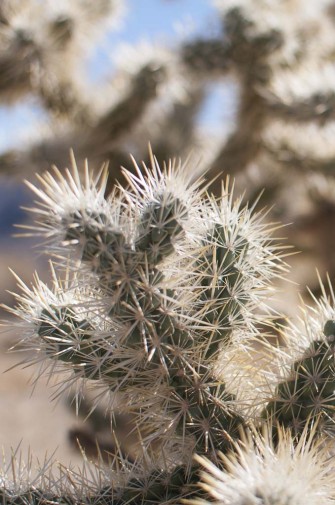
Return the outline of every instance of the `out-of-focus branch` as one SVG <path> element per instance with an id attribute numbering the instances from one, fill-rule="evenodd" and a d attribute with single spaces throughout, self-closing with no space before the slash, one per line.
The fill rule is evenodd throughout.
<path id="1" fill-rule="evenodd" d="M 291 120 L 298 122 L 314 121 L 323 124 L 330 120 L 335 119 L 335 93 L 331 91 L 327 92 L 317 92 L 305 99 L 291 103 L 282 102 L 276 98 L 270 98 L 268 102 L 269 114 L 288 121 Z"/>
<path id="2" fill-rule="evenodd" d="M 182 46 L 180 55 L 181 59 L 187 68 L 196 73 L 210 73 L 211 77 L 212 74 L 218 72 L 221 74 L 226 73 L 231 70 L 230 45 L 219 39 L 213 39 L 209 40 L 203 39 L 197 39 L 187 43 Z"/>
<path id="3" fill-rule="evenodd" d="M 149 102 L 157 97 L 157 88 L 164 78 L 164 67 L 154 67 L 149 64 L 141 69 L 132 82 L 130 90 L 124 99 L 102 116 L 97 123 L 89 136 L 90 147 L 94 150 L 100 145 L 104 146 L 109 143 L 113 143 L 123 135 L 129 133 L 129 129 L 134 125 L 136 121 L 143 113 Z"/>

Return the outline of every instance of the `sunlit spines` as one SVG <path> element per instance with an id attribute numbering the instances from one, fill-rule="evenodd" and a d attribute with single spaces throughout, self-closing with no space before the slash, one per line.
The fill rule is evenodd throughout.
<path id="1" fill-rule="evenodd" d="M 289 339 L 286 360 L 283 354 L 284 365 L 281 374 L 277 378 L 278 383 L 272 397 L 263 412 L 263 417 L 270 419 L 274 426 L 274 436 L 276 436 L 276 422 L 290 428 L 294 434 L 299 436 L 310 422 L 317 422 L 317 431 L 318 435 L 334 433 L 335 382 L 334 339 L 335 332 L 334 291 L 329 281 L 329 287 L 330 297 L 327 293 L 326 288 L 321 282 L 322 297 L 318 299 L 314 298 L 314 307 L 303 305 L 303 317 L 299 326 L 292 326 L 287 332 Z"/>
<path id="2" fill-rule="evenodd" d="M 107 345 L 103 343 L 106 333 L 98 327 L 99 315 L 101 311 L 101 302 L 86 297 L 84 291 L 78 291 L 75 278 L 71 275 L 63 281 L 58 280 L 54 274 L 54 279 L 52 290 L 36 276 L 35 283 L 31 288 L 20 281 L 21 294 L 15 294 L 17 302 L 16 307 L 7 309 L 17 317 L 16 326 L 21 329 L 21 338 L 19 345 L 35 353 L 29 361 L 35 363 L 42 363 L 42 370 L 49 365 L 52 369 L 56 364 L 69 369 L 79 368 L 90 364 L 90 354 L 94 355 L 96 340 L 100 340 L 99 347 L 101 352 Z M 110 329 L 110 339 L 114 332 Z M 104 356 L 100 355 L 100 363 Z M 88 340 L 93 347 L 88 346 Z"/>
<path id="3" fill-rule="evenodd" d="M 188 217 L 189 210 L 195 215 L 194 205 L 196 201 L 194 189 L 201 183 L 191 184 L 190 177 L 183 175 L 183 167 L 176 168 L 172 163 L 165 170 L 161 170 L 152 156 L 152 173 L 145 167 L 146 177 L 141 176 L 138 168 L 138 177 L 127 175 L 131 189 L 118 188 L 106 200 L 105 193 L 107 178 L 106 167 L 103 167 L 97 176 L 92 176 L 86 163 L 84 180 L 80 177 L 76 163 L 72 155 L 73 172 L 67 171 L 64 177 L 55 167 L 53 175 L 49 173 L 39 177 L 40 187 L 27 183 L 39 199 L 38 206 L 30 210 L 36 217 L 36 224 L 30 227 L 32 234 L 44 236 L 56 249 L 59 256 L 62 245 L 65 252 L 67 245 L 79 245 L 84 261 L 99 263 L 99 258 L 108 256 L 108 251 L 114 252 L 113 244 L 125 258 L 137 250 L 146 253 L 143 259 L 138 255 L 134 262 L 149 261 L 150 251 L 155 265 L 174 250 L 173 244 L 183 232 L 183 225 L 192 220 Z M 101 260 L 105 270 L 106 261 Z"/>
<path id="4" fill-rule="evenodd" d="M 86 162 L 85 167 L 84 178 L 79 175 L 79 171 L 74 158 L 73 153 L 71 153 L 72 167 L 72 172 L 67 169 L 64 176 L 55 166 L 52 173 L 48 172 L 42 175 L 38 175 L 39 185 L 34 185 L 28 181 L 26 183 L 38 198 L 36 207 L 27 210 L 33 213 L 36 220 L 36 224 L 30 227 L 32 234 L 44 237 L 48 239 L 56 237 L 60 243 L 65 237 L 69 229 L 79 227 L 78 219 L 82 218 L 84 226 L 85 218 L 89 219 L 91 213 L 94 216 L 107 215 L 111 214 L 105 199 L 105 193 L 107 181 L 107 167 L 103 166 L 101 170 L 96 174 L 91 173 Z"/>
<path id="5" fill-rule="evenodd" d="M 329 505 L 333 503 L 334 493 L 334 484 L 333 477 L 329 472 L 328 460 L 329 454 L 320 444 L 313 439 L 314 431 L 312 427 L 310 435 L 306 429 L 298 444 L 295 444 L 290 431 L 279 428 L 277 444 L 273 444 L 271 430 L 264 429 L 263 434 L 252 432 L 246 433 L 241 442 L 235 444 L 235 449 L 227 454 L 221 454 L 222 466 L 214 464 L 204 458 L 196 458 L 205 470 L 202 474 L 203 481 L 201 486 L 208 494 L 210 498 L 204 501 L 197 499 L 190 501 L 194 504 L 221 503 L 231 503 L 235 505 L 262 503 L 274 503 L 282 505 Z"/>
<path id="6" fill-rule="evenodd" d="M 236 398 L 226 390 L 224 382 L 215 380 L 206 366 L 200 366 L 196 369 L 181 369 L 171 370 L 169 382 L 170 390 L 170 398 L 165 407 L 171 418 L 176 429 L 176 433 L 186 439 L 192 437 L 194 446 L 193 450 L 199 454 L 207 454 L 214 458 L 217 450 L 225 450 L 230 447 L 234 439 L 238 436 L 240 427 L 245 423 L 236 410 Z"/>
<path id="7" fill-rule="evenodd" d="M 223 342 L 230 343 L 233 332 L 237 330 L 243 332 L 246 327 L 252 335 L 258 317 L 262 314 L 263 319 L 269 317 L 271 312 L 267 306 L 268 299 L 271 295 L 273 281 L 286 271 L 286 266 L 281 256 L 279 243 L 271 235 L 276 226 L 266 223 L 266 211 L 255 213 L 253 207 L 242 206 L 241 198 L 234 199 L 234 187 L 229 185 L 229 178 L 222 187 L 222 196 L 217 199 L 210 197 L 202 211 L 206 230 L 202 239 L 203 248 L 198 251 L 197 261 L 194 268 L 198 276 L 198 283 L 203 289 L 199 299 L 201 308 L 201 318 L 210 324 L 209 333 L 211 344 L 208 353 L 216 353 Z"/>

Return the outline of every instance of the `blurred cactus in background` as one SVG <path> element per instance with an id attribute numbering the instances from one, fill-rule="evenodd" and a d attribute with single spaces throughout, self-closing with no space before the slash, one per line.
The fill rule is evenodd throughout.
<path id="1" fill-rule="evenodd" d="M 17 278 L 20 289 L 8 323 L 21 341 L 13 348 L 22 351 L 24 366 L 31 364 L 38 378 L 56 378 L 55 396 L 67 400 L 90 425 L 90 432 L 71 430 L 70 439 L 86 460 L 81 472 L 71 466 L 58 468 L 49 459 L 33 472 L 29 457 L 25 465 L 14 458 L 1 474 L 0 491 L 4 504 L 165 504 L 214 502 L 224 505 L 330 505 L 335 499 L 333 476 L 335 385 L 335 297 L 331 285 L 335 272 L 333 234 L 335 201 L 333 124 L 335 87 L 333 30 L 335 22 L 334 1 L 214 0 L 213 7 L 221 25 L 206 36 L 185 34 L 171 46 L 143 42 L 133 47 L 113 48 L 115 67 L 97 83 L 87 73 L 86 58 L 126 12 L 123 0 L 73 1 L 3 0 L 0 7 L 0 102 L 16 105 L 32 96 L 44 124 L 25 142 L 0 153 L 0 171 L 9 176 L 25 173 L 37 202 L 29 207 L 35 223 L 25 223 L 26 235 L 42 239 L 42 252 L 51 257 L 52 281 L 44 282 L 36 275 L 32 285 Z M 236 105 L 235 117 L 214 136 L 199 120 L 214 89 L 227 89 Z M 295 288 L 284 280 L 288 267 L 286 261 L 295 267 L 292 278 L 311 285 L 312 301 L 303 306 L 301 318 L 290 294 Z M 280 226 L 277 221 L 294 223 L 281 234 L 303 252 L 296 261 L 273 234 Z M 218 100 L 216 107 L 222 110 L 222 123 L 227 104 Z M 65 169 L 71 148 L 71 153 L 72 170 Z M 30 173 L 37 172 L 38 183 L 33 184 Z M 320 267 L 319 280 L 313 266 Z M 100 429 L 108 435 L 100 440 Z"/>

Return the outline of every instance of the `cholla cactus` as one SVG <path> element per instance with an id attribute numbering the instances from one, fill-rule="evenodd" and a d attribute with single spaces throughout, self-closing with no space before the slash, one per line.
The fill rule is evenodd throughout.
<path id="1" fill-rule="evenodd" d="M 31 483 L 11 485 L 3 478 L 2 495 L 6 503 L 38 503 L 50 500 L 56 503 L 179 503 L 181 499 L 190 498 L 196 503 L 214 498 L 221 503 L 241 504 L 272 503 L 290 505 L 304 502 L 330 504 L 335 497 L 328 459 L 332 451 L 335 397 L 334 341 L 335 337 L 335 294 L 328 299 L 324 287 L 322 299 L 311 309 L 305 307 L 302 321 L 284 331 L 288 338 L 286 345 L 260 347 L 260 325 L 270 324 L 274 313 L 267 304 L 274 282 L 286 268 L 277 241 L 270 236 L 274 225 L 266 224 L 265 215 L 241 205 L 241 199 L 234 199 L 228 180 L 219 199 L 207 194 L 202 179 L 194 182 L 187 166 L 172 161 L 161 169 L 151 152 L 151 168 L 135 166 L 135 175 L 126 172 L 128 187 L 117 186 L 111 195 L 106 197 L 107 172 L 105 167 L 95 176 L 86 165 L 82 179 L 73 157 L 73 170 L 62 175 L 57 169 L 39 177 L 39 185 L 28 183 L 38 199 L 32 211 L 37 220 L 29 232 L 43 237 L 46 251 L 54 257 L 52 288 L 37 279 L 32 288 L 22 284 L 15 309 L 9 309 L 19 320 L 23 344 L 31 351 L 29 361 L 41 363 L 40 374 L 65 369 L 61 389 L 77 384 L 79 402 L 82 384 L 89 384 L 95 393 L 95 406 L 107 395 L 111 412 L 116 398 L 118 409 L 132 414 L 141 442 L 141 450 L 133 463 L 120 454 L 110 455 L 109 465 L 97 467 L 98 476 L 95 480 L 69 470 L 56 479 L 52 470 L 41 469 L 38 489 Z M 212 475 L 198 488 L 200 462 Z M 263 383 L 252 376 L 260 364 L 263 368 Z M 259 397 L 248 397 L 251 381 Z M 217 452 L 223 453 L 223 468 Z"/>
<path id="2" fill-rule="evenodd" d="M 64 381 L 64 388 L 76 382 L 87 381 L 96 386 L 98 404 L 101 393 L 110 395 L 111 409 L 117 393 L 119 408 L 135 414 L 136 426 L 142 437 L 143 456 L 138 458 L 137 477 L 130 477 L 121 494 L 123 502 L 135 501 L 140 488 L 146 498 L 157 502 L 189 495 L 189 486 L 197 480 L 197 465 L 192 463 L 192 452 L 215 459 L 217 450 L 227 450 L 246 422 L 240 411 L 238 398 L 218 376 L 216 368 L 220 355 L 237 343 L 246 350 L 258 336 L 258 322 L 271 322 L 271 311 L 267 304 L 273 282 L 285 269 L 277 242 L 269 236 L 274 225 L 265 224 L 264 215 L 242 206 L 240 198 L 235 200 L 227 181 L 218 200 L 200 190 L 201 180 L 194 183 L 185 165 L 170 163 L 162 170 L 151 154 L 152 167 L 140 169 L 135 163 L 136 175 L 126 174 L 129 184 L 127 188 L 118 186 L 109 197 L 105 198 L 106 170 L 93 177 L 86 166 L 83 182 L 73 160 L 74 170 L 63 175 L 57 170 L 39 177 L 40 186 L 29 185 L 38 197 L 37 207 L 31 210 L 37 218 L 31 232 L 45 238 L 47 251 L 55 257 L 53 289 L 38 280 L 32 289 L 22 285 L 22 293 L 17 295 L 18 305 L 12 312 L 22 320 L 23 342 L 34 354 L 34 361 L 42 361 L 42 374 L 45 365 L 51 365 L 52 372 L 60 366 L 72 372 L 72 377 Z"/>

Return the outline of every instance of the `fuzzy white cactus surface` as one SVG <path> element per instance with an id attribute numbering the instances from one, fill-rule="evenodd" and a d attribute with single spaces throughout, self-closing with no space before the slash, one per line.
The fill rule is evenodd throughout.
<path id="1" fill-rule="evenodd" d="M 327 451 L 319 449 L 312 443 L 313 437 L 307 435 L 307 430 L 297 444 L 293 442 L 290 431 L 280 430 L 278 443 L 274 444 L 272 438 L 271 431 L 264 430 L 263 434 L 250 432 L 244 435 L 243 441 L 236 445 L 235 451 L 225 455 L 221 454 L 222 459 L 221 463 L 225 465 L 226 471 L 204 458 L 198 458 L 205 470 L 202 475 L 203 482 L 202 486 L 209 494 L 211 498 L 208 503 L 212 502 L 223 505 L 330 505 L 333 501 L 334 477 L 329 468 Z M 193 504 L 207 503 L 202 500 L 194 500 Z"/>

